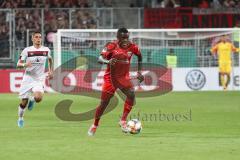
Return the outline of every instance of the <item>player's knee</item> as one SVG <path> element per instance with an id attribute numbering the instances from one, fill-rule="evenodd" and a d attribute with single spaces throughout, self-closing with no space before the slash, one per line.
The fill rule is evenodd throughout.
<path id="1" fill-rule="evenodd" d="M 42 97 L 38 96 L 36 96 L 35 98 L 34 96 L 35 102 L 37 102 L 38 103 L 42 101 Z"/>
<path id="2" fill-rule="evenodd" d="M 135 98 L 135 93 L 133 92 L 129 92 L 128 96 L 126 97 L 129 99 L 133 100 L 134 102 Z"/>
<path id="3" fill-rule="evenodd" d="M 100 106 L 102 107 L 106 107 L 109 103 L 110 100 L 101 100 L 101 102 Z"/>
<path id="4" fill-rule="evenodd" d="M 28 103 L 28 99 L 22 99 L 20 106 L 23 108 L 25 108 L 26 107 Z"/>

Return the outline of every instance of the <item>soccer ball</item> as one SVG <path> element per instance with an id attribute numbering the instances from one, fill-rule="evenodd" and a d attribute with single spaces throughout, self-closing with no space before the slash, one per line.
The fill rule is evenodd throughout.
<path id="1" fill-rule="evenodd" d="M 129 133 L 134 134 L 139 134 L 140 133 L 142 129 L 142 125 L 140 121 L 137 119 L 131 119 L 133 120 L 129 120 L 127 124 L 127 128 Z"/>

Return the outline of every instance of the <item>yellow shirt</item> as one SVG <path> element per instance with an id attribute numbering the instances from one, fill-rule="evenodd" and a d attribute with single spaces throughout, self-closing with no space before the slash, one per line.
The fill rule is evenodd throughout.
<path id="1" fill-rule="evenodd" d="M 219 57 L 219 62 L 231 62 L 231 53 L 234 52 L 239 52 L 239 48 L 235 48 L 233 44 L 229 42 L 221 42 L 217 44 L 212 48 L 211 47 L 211 52 L 213 53 L 217 53 Z"/>
<path id="2" fill-rule="evenodd" d="M 167 55 L 166 57 L 167 63 L 167 67 L 177 67 L 177 56 L 173 55 Z"/>

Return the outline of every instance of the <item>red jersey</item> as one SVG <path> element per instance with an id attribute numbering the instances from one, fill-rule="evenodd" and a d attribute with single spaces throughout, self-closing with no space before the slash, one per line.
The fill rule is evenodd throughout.
<path id="1" fill-rule="evenodd" d="M 106 80 L 110 80 L 112 73 L 117 78 L 129 78 L 130 62 L 133 54 L 134 55 L 140 55 L 141 53 L 138 46 L 136 44 L 132 43 L 131 44 L 127 49 L 124 49 L 120 47 L 119 48 L 118 41 L 112 41 L 114 42 L 107 43 L 104 49 L 102 50 L 101 55 L 102 55 L 104 59 L 111 60 L 109 59 L 113 58 L 117 59 L 116 65 L 110 66 L 110 64 L 107 65 L 107 68 L 105 72 L 104 78 L 105 82 Z"/>

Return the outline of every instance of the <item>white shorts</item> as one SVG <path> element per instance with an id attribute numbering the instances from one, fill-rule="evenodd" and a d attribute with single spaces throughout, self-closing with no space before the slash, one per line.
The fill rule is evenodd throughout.
<path id="1" fill-rule="evenodd" d="M 30 98 L 28 97 L 32 95 L 31 94 L 35 92 L 39 92 L 44 93 L 44 86 L 43 81 L 39 80 L 34 80 L 32 77 L 28 76 L 24 76 L 22 81 L 19 94 L 19 98 L 21 99 Z"/>

